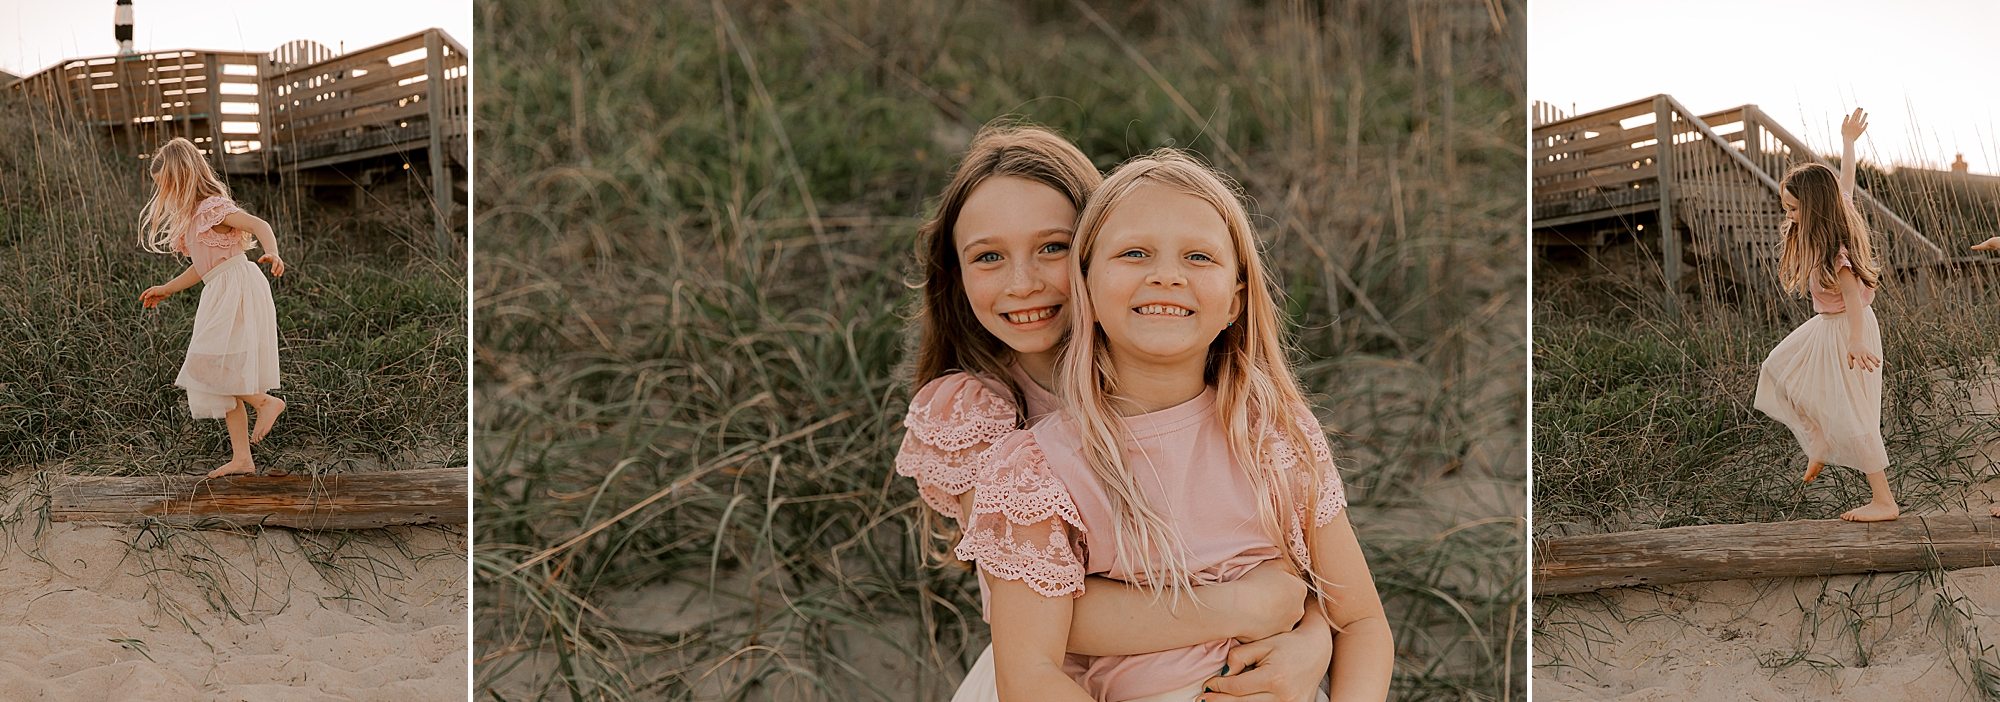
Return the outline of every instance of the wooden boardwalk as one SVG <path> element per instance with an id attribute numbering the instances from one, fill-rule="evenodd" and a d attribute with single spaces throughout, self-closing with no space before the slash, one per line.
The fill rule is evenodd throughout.
<path id="1" fill-rule="evenodd" d="M 224 174 L 273 174 L 312 185 L 366 183 L 377 172 L 428 165 L 439 250 L 449 250 L 454 184 L 462 181 L 469 165 L 469 61 L 463 46 L 436 28 L 339 55 L 311 42 L 293 42 L 269 53 L 185 50 L 73 59 L 6 84 L 7 94 L 48 104 L 64 116 L 104 131 L 117 150 L 143 156 L 171 137 L 186 137 L 210 157 L 213 165 Z"/>
<path id="2" fill-rule="evenodd" d="M 1781 252 L 1779 180 L 1788 169 L 1805 162 L 1827 163 L 1753 104 L 1702 115 L 1692 113 L 1671 96 L 1662 94 L 1601 110 L 1568 117 L 1539 103 L 1533 116 L 1532 203 L 1535 246 L 1600 247 L 1625 230 L 1659 238 L 1658 248 L 1669 307 L 1677 306 L 1688 272 L 1699 274 L 1702 286 L 1731 284 L 1767 301 L 1783 300 L 1774 270 Z M 1922 269 L 1947 259 L 1939 247 L 1863 189 L 1856 202 L 1878 237 L 1878 260 L 1887 268 Z"/>

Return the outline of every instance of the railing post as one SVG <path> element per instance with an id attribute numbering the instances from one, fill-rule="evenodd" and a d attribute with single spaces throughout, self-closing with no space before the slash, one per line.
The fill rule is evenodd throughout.
<path id="1" fill-rule="evenodd" d="M 1745 139 L 1744 151 L 1749 160 L 1761 170 L 1769 171 L 1763 162 L 1761 144 L 1762 131 L 1757 117 L 1758 113 L 1754 105 L 1746 105 L 1742 112 L 1743 132 Z"/>
<path id="2" fill-rule="evenodd" d="M 443 135 L 446 112 L 442 105 L 447 96 L 444 65 L 442 54 L 443 42 L 436 31 L 426 31 L 424 37 L 427 86 L 425 97 L 428 113 L 429 139 L 427 154 L 431 168 L 431 192 L 435 216 L 435 250 L 439 256 L 448 256 L 451 252 L 449 217 L 452 206 L 452 187 Z"/>
<path id="3" fill-rule="evenodd" d="M 1655 162 L 1657 173 L 1659 200 L 1656 226 L 1660 229 L 1662 268 L 1666 294 L 1665 301 L 1669 316 L 1679 318 L 1678 292 L 1681 270 L 1681 256 L 1680 245 L 1674 218 L 1673 204 L 1675 195 L 1673 157 L 1673 110 L 1665 93 L 1654 97 L 1656 151 Z"/>

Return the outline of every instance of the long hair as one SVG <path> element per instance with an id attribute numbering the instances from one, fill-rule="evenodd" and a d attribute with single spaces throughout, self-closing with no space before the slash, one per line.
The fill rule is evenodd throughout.
<path id="1" fill-rule="evenodd" d="M 1019 421 L 1026 422 L 1024 395 L 1007 370 L 1013 351 L 979 322 L 966 295 L 954 237 L 957 220 L 972 191 L 991 178 L 1005 176 L 1025 179 L 1053 188 L 1080 211 L 1103 178 L 1081 150 L 1054 132 L 1037 126 L 997 121 L 981 128 L 943 193 L 934 216 L 920 227 L 916 251 L 918 266 L 922 272 L 921 297 L 914 319 L 917 332 L 915 341 L 913 383 L 917 388 L 954 371 L 981 374 L 1007 384 Z"/>
<path id="2" fill-rule="evenodd" d="M 171 253 L 181 237 L 193 233 L 183 231 L 189 226 L 199 204 L 208 197 L 229 197 L 229 191 L 193 144 L 185 138 L 176 137 L 166 142 L 148 160 L 149 172 L 157 183 L 153 194 L 142 210 L 140 224 L 141 238 L 145 249 L 157 253 Z"/>
<path id="3" fill-rule="evenodd" d="M 1880 286 L 1879 269 L 1873 259 L 1870 235 L 1863 217 L 1840 190 L 1838 176 L 1827 166 L 1817 163 L 1806 163 L 1787 171 L 1780 186 L 1799 202 L 1797 222 L 1784 236 L 1779 267 L 1780 282 L 1785 290 L 1795 295 L 1809 295 L 1808 286 L 1815 273 L 1822 289 L 1837 290 L 1835 267 L 1839 251 L 1846 247 L 1854 275 L 1867 289 Z"/>
<path id="4" fill-rule="evenodd" d="M 1309 514 L 1320 467 L 1308 459 L 1304 476 L 1275 466 L 1262 437 L 1273 431 L 1301 450 L 1309 445 L 1303 428 L 1291 418 L 1292 408 L 1303 404 L 1303 395 L 1288 363 L 1277 295 L 1244 207 L 1232 182 L 1182 151 L 1164 148 L 1121 165 L 1099 188 L 1081 215 L 1071 257 L 1071 338 L 1059 365 L 1058 383 L 1064 408 L 1080 430 L 1085 460 L 1110 499 L 1115 518 L 1114 542 L 1118 558 L 1134 567 L 1156 591 L 1193 585 L 1181 538 L 1156 507 L 1148 503 L 1123 454 L 1128 436 L 1115 404 L 1119 395 L 1107 338 L 1095 318 L 1086 278 L 1097 237 L 1120 203 L 1142 187 L 1159 187 L 1200 198 L 1222 215 L 1238 263 L 1237 280 L 1245 286 L 1242 316 L 1210 343 L 1203 379 L 1217 388 L 1217 408 L 1235 462 L 1246 471 L 1257 496 L 1261 523 L 1276 545 L 1289 544 L 1284 528 L 1302 506 Z M 1299 573 L 1310 571 L 1281 545 Z M 1310 587 L 1319 592 L 1317 578 L 1308 578 Z"/>

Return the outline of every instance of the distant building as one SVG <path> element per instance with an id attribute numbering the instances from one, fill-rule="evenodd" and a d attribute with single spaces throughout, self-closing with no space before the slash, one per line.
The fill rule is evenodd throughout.
<path id="1" fill-rule="evenodd" d="M 1964 159 L 1962 153 L 1956 154 L 1955 160 L 1951 165 L 1951 171 L 1957 174 L 1964 175 L 1969 174 L 1969 165 Z"/>

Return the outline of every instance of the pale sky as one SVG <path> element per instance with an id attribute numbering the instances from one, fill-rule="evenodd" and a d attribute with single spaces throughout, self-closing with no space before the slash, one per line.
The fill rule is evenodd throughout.
<path id="1" fill-rule="evenodd" d="M 471 0 L 346 0 L 312 2 L 297 0 L 134 0 L 134 47 L 139 52 L 176 49 L 238 50 L 266 52 L 295 39 L 312 39 L 337 52 L 362 48 L 436 26 L 470 51 L 472 47 Z M 115 0 L 0 0 L 0 71 L 27 76 L 65 59 L 116 54 L 118 46 L 114 35 Z"/>
<path id="2" fill-rule="evenodd" d="M 1838 154 L 1840 118 L 1857 106 L 1869 110 L 1869 129 L 1857 145 L 1860 158 L 1880 164 L 1943 168 L 1961 151 L 1974 173 L 2000 174 L 2000 0 L 1915 0 L 1904 2 L 1866 2 L 1859 0 L 1688 0 L 1671 2 L 1627 0 L 1532 0 L 1529 4 L 1529 98 L 1587 112 L 1666 92 L 1698 114 L 1754 103 L 1819 152 Z"/>

